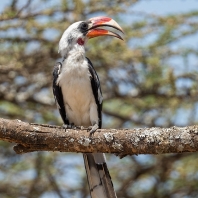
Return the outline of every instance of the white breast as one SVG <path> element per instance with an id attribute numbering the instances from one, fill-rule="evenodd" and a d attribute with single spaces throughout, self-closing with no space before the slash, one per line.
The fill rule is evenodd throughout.
<path id="1" fill-rule="evenodd" d="M 68 65 L 66 61 L 63 66 L 62 71 L 58 78 L 57 83 L 61 87 L 63 95 L 64 103 L 66 110 L 66 116 L 70 123 L 72 123 L 77 126 L 89 126 L 98 123 L 98 118 L 97 107 L 91 86 L 90 78 L 90 74 L 88 69 L 88 65 L 86 60 L 85 60 L 79 65 L 72 65 L 71 62 Z"/>

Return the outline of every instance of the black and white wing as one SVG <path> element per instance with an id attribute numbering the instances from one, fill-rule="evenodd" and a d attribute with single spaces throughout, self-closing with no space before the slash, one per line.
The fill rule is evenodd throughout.
<path id="1" fill-rule="evenodd" d="M 58 84 L 57 86 L 57 80 L 61 71 L 62 66 L 63 65 L 59 62 L 58 61 L 54 67 L 53 74 L 53 92 L 56 104 L 61 116 L 64 123 L 68 125 L 69 123 L 69 122 L 66 116 L 66 112 L 64 104 L 63 97 L 62 93 L 61 88 Z"/>
<path id="2" fill-rule="evenodd" d="M 108 170 L 104 154 L 102 153 L 84 153 L 83 155 L 84 159 L 85 167 L 87 174 L 91 197 L 94 198 L 100 198 L 98 197 L 107 198 L 117 198 L 114 189 L 112 181 Z M 90 60 L 87 58 L 88 62 L 88 66 L 89 68 L 91 85 L 96 104 L 97 104 L 98 110 L 98 115 L 99 121 L 98 125 L 101 129 L 102 121 L 101 115 L 102 111 L 102 99 L 103 101 L 102 95 L 99 78 Z"/>
<path id="3" fill-rule="evenodd" d="M 102 103 L 103 99 L 101 89 L 100 82 L 97 74 L 90 60 L 87 57 L 88 63 L 89 71 L 91 75 L 90 79 L 91 83 L 91 85 L 92 89 L 96 104 L 97 104 L 98 110 L 97 108 L 98 112 L 98 116 L 99 120 L 98 125 L 100 129 L 102 125 Z"/>

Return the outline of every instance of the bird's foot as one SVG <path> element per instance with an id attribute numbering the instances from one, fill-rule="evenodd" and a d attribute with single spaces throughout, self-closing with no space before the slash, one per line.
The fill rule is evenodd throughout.
<path id="1" fill-rule="evenodd" d="M 93 126 L 89 126 L 87 129 L 87 130 L 90 134 L 91 137 L 92 133 L 93 135 L 95 131 L 99 128 L 98 124 L 94 124 Z"/>
<path id="2" fill-rule="evenodd" d="M 63 127 L 65 130 L 66 133 L 66 129 L 76 129 L 77 128 L 73 123 L 71 124 L 63 124 Z"/>

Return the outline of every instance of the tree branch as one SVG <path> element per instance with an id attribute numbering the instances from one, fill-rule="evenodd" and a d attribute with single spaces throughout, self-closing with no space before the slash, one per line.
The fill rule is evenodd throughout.
<path id="1" fill-rule="evenodd" d="M 92 152 L 115 153 L 121 156 L 137 154 L 154 154 L 171 153 L 194 152 L 198 151 L 198 126 L 179 127 L 163 128 L 150 128 L 128 129 L 100 129 L 91 136 L 89 134 L 86 129 L 79 129 L 75 130 L 71 129 L 66 130 L 59 126 L 32 124 L 24 122 L 20 120 L 9 120 L 0 118 L 0 139 L 6 141 L 17 143 L 14 147 L 15 152 L 19 154 L 36 151 L 49 151 L 72 152 L 79 152 L 81 153 Z"/>

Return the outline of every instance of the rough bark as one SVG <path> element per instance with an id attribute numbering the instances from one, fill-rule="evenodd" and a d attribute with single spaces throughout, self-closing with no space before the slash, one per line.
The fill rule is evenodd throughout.
<path id="1" fill-rule="evenodd" d="M 20 120 L 9 120 L 0 118 L 0 139 L 6 141 L 17 143 L 14 147 L 15 152 L 19 154 L 28 152 L 39 151 L 49 151 L 72 152 L 78 152 L 83 153 L 92 152 L 115 153 L 121 156 L 137 154 L 154 154 L 171 153 L 194 152 L 198 151 L 198 126 L 176 127 L 174 126 L 170 128 L 150 128 L 128 129 L 101 129 L 94 133 L 94 135 L 90 136 L 86 129 L 68 129 L 66 130 L 59 126 L 46 125 L 42 125 L 23 122 Z"/>

